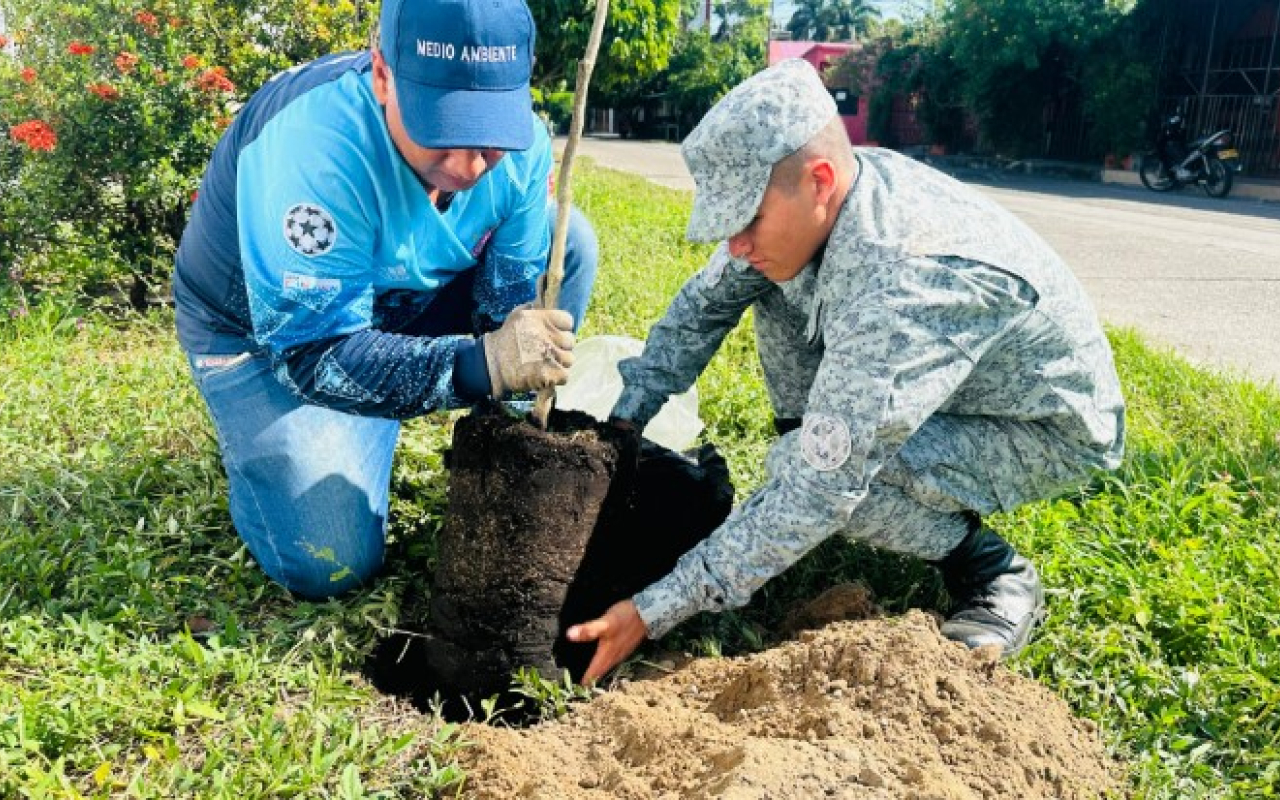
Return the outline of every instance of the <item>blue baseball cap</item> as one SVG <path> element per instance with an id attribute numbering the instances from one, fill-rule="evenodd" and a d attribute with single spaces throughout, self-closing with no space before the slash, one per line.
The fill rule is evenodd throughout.
<path id="1" fill-rule="evenodd" d="M 393 75 L 396 94 L 406 130 L 417 146 L 440 149 L 458 148 L 524 150 L 533 144 L 533 125 L 530 80 L 536 31 L 531 13 L 524 0 L 385 0 L 380 15 L 381 51 Z"/>

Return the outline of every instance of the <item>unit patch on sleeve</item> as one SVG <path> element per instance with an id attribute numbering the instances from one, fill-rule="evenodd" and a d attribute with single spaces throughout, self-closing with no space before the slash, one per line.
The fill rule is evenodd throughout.
<path id="1" fill-rule="evenodd" d="M 805 415 L 803 429 L 801 436 L 801 450 L 804 458 L 814 469 L 823 472 L 835 470 L 842 466 L 848 459 L 851 453 L 851 439 L 849 429 L 845 421 L 838 417 L 824 414 L 812 413 Z"/>
<path id="2" fill-rule="evenodd" d="M 337 240 L 338 232 L 333 218 L 328 211 L 315 204 L 304 203 L 293 206 L 285 215 L 283 225 L 283 235 L 292 249 L 304 256 L 313 257 L 329 252 L 334 246 Z"/>

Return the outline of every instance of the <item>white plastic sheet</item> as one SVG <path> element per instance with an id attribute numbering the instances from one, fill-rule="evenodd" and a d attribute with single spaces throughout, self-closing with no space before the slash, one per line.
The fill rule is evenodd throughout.
<path id="1" fill-rule="evenodd" d="M 581 410 L 602 421 L 606 420 L 622 391 L 623 383 L 617 365 L 622 359 L 640 355 L 644 342 L 625 336 L 602 335 L 581 340 L 574 348 L 575 361 L 566 384 L 557 388 L 556 408 L 567 410 Z M 642 433 L 647 439 L 672 450 L 681 451 L 693 446 L 704 426 L 699 416 L 696 385 L 686 393 L 670 398 Z"/>

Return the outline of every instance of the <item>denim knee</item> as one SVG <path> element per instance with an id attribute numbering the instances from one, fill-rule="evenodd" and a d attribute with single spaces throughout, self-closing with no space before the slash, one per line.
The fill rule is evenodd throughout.
<path id="1" fill-rule="evenodd" d="M 599 253 L 598 241 L 592 225 L 576 206 L 571 208 L 565 248 L 564 277 L 561 287 L 559 307 L 573 315 L 575 331 L 580 328 L 585 316 L 598 269 Z"/>
<path id="2" fill-rule="evenodd" d="M 230 369 L 202 368 L 192 355 L 192 373 L 213 417 L 228 483 L 229 510 L 236 530 L 266 574 L 292 592 L 308 598 L 330 598 L 371 582 L 383 563 L 391 468 L 400 425 L 394 420 L 349 415 L 301 402 L 275 378 L 267 358 L 259 353 Z"/>
<path id="3" fill-rule="evenodd" d="M 367 448 L 363 453 L 347 442 L 329 452 L 308 452 L 296 438 L 290 439 L 296 449 L 289 461 L 279 458 L 235 460 L 229 470 L 230 505 L 235 528 L 267 575 L 294 593 L 312 599 L 334 597 L 369 583 L 382 566 L 385 548 L 390 461 L 397 426 L 365 426 L 358 431 L 364 434 Z M 316 440 L 333 443 L 342 431 L 330 431 Z M 322 471 L 330 474 L 317 479 Z"/>
<path id="4" fill-rule="evenodd" d="M 319 547 L 311 543 L 300 541 L 288 551 L 277 551 L 278 559 L 261 561 L 264 573 L 295 595 L 312 600 L 330 599 L 370 584 L 382 567 L 384 554 L 382 535 L 379 530 L 376 542 L 366 541 L 337 551 L 331 546 Z"/>

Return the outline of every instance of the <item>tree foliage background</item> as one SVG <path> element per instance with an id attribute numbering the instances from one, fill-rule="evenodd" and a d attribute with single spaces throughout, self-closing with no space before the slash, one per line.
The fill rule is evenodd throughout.
<path id="1" fill-rule="evenodd" d="M 601 51 L 592 78 L 591 92 L 609 93 L 623 91 L 658 74 L 666 68 L 676 42 L 679 22 L 680 0 L 611 0 Z M 577 65 L 585 51 L 596 3 L 577 0 L 529 0 L 538 31 L 534 84 L 543 92 L 572 91 L 576 80 Z"/>
<path id="2" fill-rule="evenodd" d="M 793 39 L 799 41 L 844 42 L 862 39 L 874 21 L 880 18 L 879 9 L 868 0 L 797 0 L 795 9 L 786 27 Z"/>
<path id="3" fill-rule="evenodd" d="M 679 127 L 682 134 L 688 132 L 714 103 L 734 86 L 766 66 L 770 0 L 716 0 L 712 3 L 710 25 L 697 27 L 689 23 L 699 15 L 702 5 L 700 0 L 683 0 L 679 12 L 679 24 L 667 67 L 642 81 L 628 85 L 608 88 L 598 96 L 600 104 L 616 108 L 625 120 L 657 99 L 661 99 L 669 110 L 668 119 Z"/>
<path id="4" fill-rule="evenodd" d="M 136 306 L 163 294 L 171 259 L 209 153 L 240 104 L 274 73 L 327 53 L 363 47 L 380 3 L 369 0 L 0 0 L 6 28 L 0 41 L 0 301 L 31 289 L 127 292 Z M 1154 101 L 1164 0 L 945 0 L 928 13 L 904 23 L 878 20 L 868 0 L 801 0 L 790 27 L 812 37 L 858 37 L 864 46 L 833 77 L 871 98 L 871 135 L 892 146 L 891 100 L 907 95 L 932 142 L 1015 155 L 1034 152 L 1045 134 L 1042 110 L 1056 98 L 1074 98 L 1082 105 L 1097 153 L 1126 153 L 1141 146 Z M 766 65 L 770 25 L 770 0 L 714 0 L 709 26 L 691 27 L 703 0 L 612 0 L 604 47 L 592 83 L 592 106 L 616 108 L 623 117 L 657 97 L 684 134 L 729 89 Z M 576 71 L 594 12 L 594 2 L 530 0 L 539 31 L 534 93 L 551 115 L 567 119 Z"/>
<path id="5" fill-rule="evenodd" d="M 173 256 L 208 157 L 239 106 L 273 74 L 329 53 L 363 48 L 381 5 L 373 0 L 0 0 L 5 27 L 0 39 L 0 304 L 20 314 L 31 292 L 126 295 L 137 308 L 164 294 Z M 680 0 L 613 0 L 604 50 L 592 80 L 595 92 L 620 95 L 664 72 L 677 40 Z M 539 27 L 535 90 L 543 99 L 555 96 L 565 105 L 586 40 L 595 5 L 564 0 L 534 0 L 530 4 Z"/>
<path id="6" fill-rule="evenodd" d="M 145 305 L 149 290 L 164 282 L 204 166 L 222 130 L 251 91 L 275 72 L 325 53 L 361 46 L 366 37 L 369 4 L 338 0 L 236 0 L 227 3 L 208 0 L 0 0 L 7 28 L 0 56 L 0 187 L 0 263 L 6 266 L 5 294 L 29 287 L 124 291 L 135 306 Z"/>
<path id="7" fill-rule="evenodd" d="M 975 114 L 986 142 L 996 149 L 1019 155 L 1033 148 L 1045 133 L 1036 112 L 1052 101 L 1074 94 L 1083 98 L 1094 123 L 1095 145 L 1105 148 L 1132 146 L 1125 134 L 1139 134 L 1145 113 L 1140 108 L 1155 100 L 1154 63 L 1160 54 L 1156 42 L 1145 47 L 1138 44 L 1150 14 L 1137 15 L 1133 4 L 1111 4 L 1095 0 L 953 0 L 944 15 L 942 43 L 957 66 L 958 87 L 964 104 Z M 1149 13 L 1159 0 L 1148 0 L 1142 4 Z"/>
<path id="8" fill-rule="evenodd" d="M 1141 147 L 1147 134 L 1145 124 L 1156 100 L 1161 29 L 1167 0 L 948 0 L 931 12 L 868 43 L 863 52 L 853 54 L 843 69 L 871 100 L 871 135 L 892 146 L 887 113 L 892 96 L 913 96 L 917 114 L 931 141 L 957 150 L 974 148 L 1017 157 L 1040 152 L 1048 134 L 1044 109 L 1056 104 L 1082 109 L 1089 132 L 1088 148 L 1099 156 L 1108 153 L 1124 154 Z M 970 140 L 975 128 L 979 140 Z"/>

